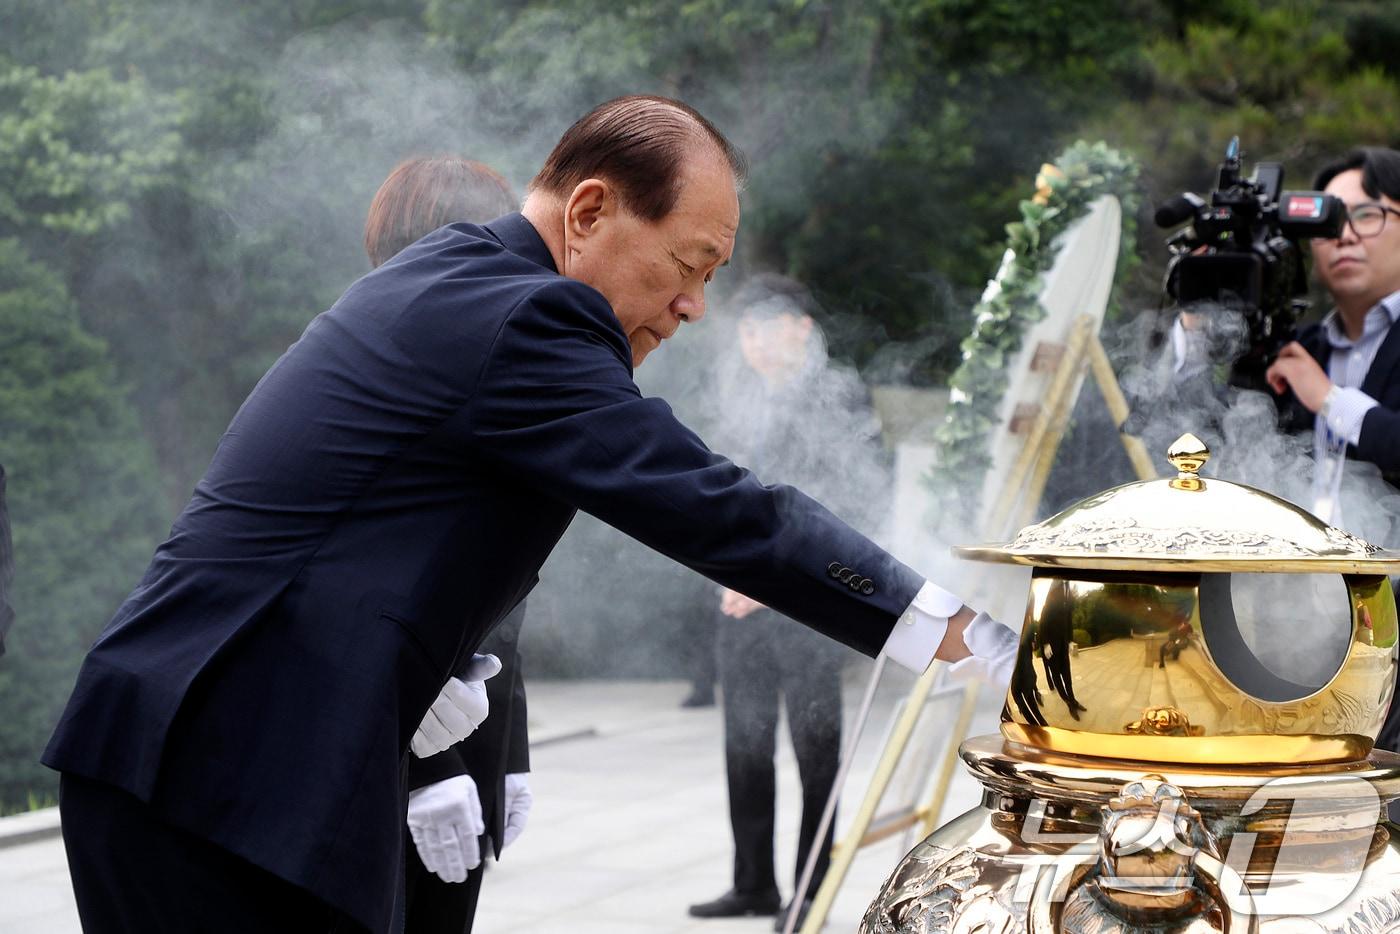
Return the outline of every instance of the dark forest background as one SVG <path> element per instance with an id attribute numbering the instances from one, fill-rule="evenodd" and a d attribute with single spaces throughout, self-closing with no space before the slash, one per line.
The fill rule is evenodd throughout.
<path id="1" fill-rule="evenodd" d="M 832 349 L 873 378 L 939 386 L 954 367 L 973 303 L 1001 254 L 1004 231 L 1041 164 L 1074 139 L 1104 139 L 1142 162 L 1145 207 L 1182 189 L 1207 190 L 1226 140 L 1239 133 L 1249 158 L 1284 161 L 1294 187 L 1304 187 L 1319 162 L 1354 144 L 1400 145 L 1400 2 L 1194 0 L 662 0 L 628 5 L 592 0 L 241 0 L 0 0 L 0 461 L 7 471 L 17 564 L 16 622 L 0 665 L 0 814 L 50 797 L 55 780 L 34 760 L 68 690 L 80 655 L 133 583 L 201 472 L 228 418 L 267 366 L 367 266 L 359 238 L 374 188 L 403 156 L 457 150 L 501 168 L 520 189 L 567 124 L 602 99 L 638 90 L 678 96 L 699 107 L 747 151 L 753 167 L 732 281 L 762 268 L 807 281 L 848 326 Z M 1128 307 L 1154 305 L 1163 259 L 1159 234 L 1144 216 Z M 545 671 L 587 675 L 610 671 L 544 658 Z M 904 349 L 891 371 L 888 347 Z M 606 554 L 590 558 L 605 575 Z"/>

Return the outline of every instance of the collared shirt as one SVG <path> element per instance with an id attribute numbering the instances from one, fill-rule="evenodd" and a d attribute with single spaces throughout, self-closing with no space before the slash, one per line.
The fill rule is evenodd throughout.
<path id="1" fill-rule="evenodd" d="M 1361 336 L 1354 341 L 1347 336 L 1335 309 L 1322 322 L 1323 333 L 1331 349 L 1327 368 L 1330 380 L 1338 389 L 1315 420 L 1314 454 L 1316 466 L 1313 485 L 1314 510 L 1320 517 L 1334 525 L 1342 523 L 1339 500 L 1346 446 L 1358 444 L 1365 415 L 1379 403 L 1360 389 L 1390 328 L 1400 317 L 1400 290 L 1385 297 L 1367 312 Z"/>

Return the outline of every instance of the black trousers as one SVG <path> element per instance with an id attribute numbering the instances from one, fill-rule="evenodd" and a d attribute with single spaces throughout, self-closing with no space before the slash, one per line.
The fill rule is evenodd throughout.
<path id="1" fill-rule="evenodd" d="M 405 934 L 467 934 L 471 931 L 485 868 L 485 862 L 469 872 L 465 881 L 461 883 L 445 882 L 424 866 L 411 839 L 406 839 L 406 915 Z M 483 836 L 481 843 L 483 854 L 490 842 Z"/>
<path id="2" fill-rule="evenodd" d="M 86 934 L 327 934 L 363 934 L 365 929 L 310 893 L 193 834 L 164 822 L 146 803 L 113 786 L 64 773 L 60 787 L 60 808 L 63 837 L 82 927 Z"/>
<path id="3" fill-rule="evenodd" d="M 802 787 L 802 812 L 794 885 L 800 878 L 838 769 L 841 727 L 840 658 L 813 633 L 776 612 L 760 610 L 741 620 L 719 619 L 718 658 L 724 708 L 725 748 L 731 825 L 735 842 L 734 889 L 747 894 L 765 893 L 776 889 L 774 849 L 776 793 L 775 755 L 779 697 L 784 699 Z M 806 898 L 814 895 L 828 867 L 835 821 L 820 845 L 820 856 Z"/>
<path id="4" fill-rule="evenodd" d="M 687 670 L 690 676 L 693 691 L 701 693 L 712 692 L 717 679 L 716 641 L 717 635 L 717 623 L 712 613 L 697 613 L 695 620 L 688 620 L 685 629 L 687 640 L 684 649 Z"/>

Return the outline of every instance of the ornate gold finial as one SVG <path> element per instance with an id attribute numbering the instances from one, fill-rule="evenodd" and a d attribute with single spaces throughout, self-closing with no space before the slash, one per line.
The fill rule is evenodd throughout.
<path id="1" fill-rule="evenodd" d="M 1167 459 L 1178 471 L 1178 477 L 1169 484 L 1172 488 L 1191 491 L 1198 491 L 1204 488 L 1204 483 L 1197 474 L 1208 461 L 1211 453 L 1208 448 L 1199 438 L 1188 432 L 1180 437 L 1168 448 Z"/>

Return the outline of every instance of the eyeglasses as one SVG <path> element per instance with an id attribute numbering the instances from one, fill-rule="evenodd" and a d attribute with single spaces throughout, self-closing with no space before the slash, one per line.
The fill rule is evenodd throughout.
<path id="1" fill-rule="evenodd" d="M 1363 203 L 1350 208 L 1347 213 L 1347 222 L 1357 237 L 1361 239 L 1371 238 L 1380 234 L 1385 227 L 1388 213 L 1400 216 L 1400 210 L 1376 203 Z"/>

